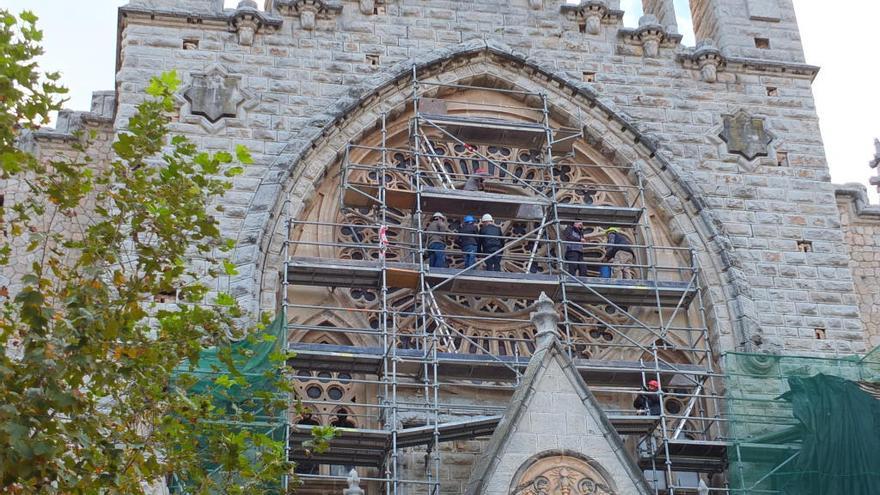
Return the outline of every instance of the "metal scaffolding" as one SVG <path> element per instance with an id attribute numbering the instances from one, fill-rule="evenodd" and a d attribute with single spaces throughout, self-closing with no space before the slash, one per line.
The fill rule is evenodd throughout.
<path id="1" fill-rule="evenodd" d="M 546 95 L 504 89 L 420 82 L 414 69 L 407 146 L 389 147 L 386 117 L 381 121 L 381 142 L 373 146 L 349 144 L 342 162 L 339 192 L 340 208 L 360 211 L 366 220 L 354 224 L 289 218 L 282 281 L 283 310 L 291 333 L 292 367 L 305 377 L 334 378 L 352 386 L 372 387 L 378 399 L 371 402 L 321 399 L 345 410 L 358 427 L 341 427 L 328 452 L 312 455 L 299 445 L 309 436 L 310 424 L 292 425 L 289 457 L 313 468 L 298 475 L 307 486 L 340 486 L 351 466 L 363 466 L 361 479 L 388 493 L 441 493 L 444 442 L 490 436 L 505 407 L 454 399 L 448 394 L 450 389 L 503 394 L 514 390 L 535 346 L 528 336 L 469 335 L 452 323 L 525 325 L 529 319 L 512 315 L 451 311 L 441 298 L 463 296 L 510 298 L 532 302 L 543 292 L 558 302 L 562 335 L 570 356 L 595 395 L 611 405 L 605 412 L 658 493 L 694 493 L 695 485 L 681 482 L 683 473 L 719 473 L 725 469 L 726 450 L 714 382 L 718 378 L 709 339 L 695 254 L 687 248 L 655 246 L 640 168 L 572 162 L 573 147 L 582 132 L 554 125 Z M 523 224 L 493 253 L 482 253 L 473 266 L 462 265 L 462 250 L 446 249 L 455 267 L 429 267 L 425 212 L 436 212 L 455 218 L 476 212 Z M 632 233 L 630 263 L 588 257 L 580 262 L 565 259 L 564 224 L 577 220 L 594 230 L 615 227 Z M 586 197 L 603 190 L 619 200 L 613 205 L 569 201 L 571 190 L 585 186 L 568 182 L 561 164 L 567 167 L 614 169 L 631 177 L 632 184 L 591 184 Z M 471 90 L 501 92 L 523 103 L 503 110 L 518 114 L 519 120 L 490 117 L 495 103 L 467 102 L 467 111 L 450 112 L 436 95 Z M 293 286 L 366 291 L 378 297 L 369 308 L 297 300 Z M 290 312 L 304 310 L 358 314 L 371 323 L 360 327 L 317 325 L 290 319 Z M 628 406 L 651 379 L 660 382 L 660 415 L 639 414 Z M 361 336 L 376 343 L 371 346 L 340 345 L 332 342 L 301 342 L 297 337 L 316 331 Z M 580 335 L 598 336 L 602 349 L 639 356 L 634 360 L 596 358 Z M 532 156 L 497 159 L 478 147 L 507 145 L 536 150 Z M 471 151 L 467 165 L 457 172 L 449 160 L 462 160 L 437 147 L 440 140 Z M 303 233 L 323 229 L 348 232 L 354 242 L 325 242 Z M 298 255 L 297 249 L 322 247 L 352 252 L 346 259 Z M 484 271 L 487 259 L 497 254 L 518 271 Z M 463 183 L 487 174 L 491 177 L 484 191 L 464 190 Z M 423 466 L 404 465 L 404 451 L 425 453 Z M 392 301 L 389 294 L 403 290 L 413 294 L 406 304 Z M 589 247 L 604 253 L 618 245 L 596 239 Z M 401 211 L 411 215 L 411 225 L 393 222 Z M 358 233 L 368 229 L 378 234 L 365 242 Z M 521 174 L 515 170 L 524 163 L 535 173 Z"/>

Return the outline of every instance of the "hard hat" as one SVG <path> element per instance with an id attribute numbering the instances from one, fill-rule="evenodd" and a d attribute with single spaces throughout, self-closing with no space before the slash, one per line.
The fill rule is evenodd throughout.
<path id="1" fill-rule="evenodd" d="M 619 228 L 615 227 L 610 227 L 604 230 L 607 233 L 620 233 L 621 231 Z"/>
<path id="2" fill-rule="evenodd" d="M 656 380 L 651 380 L 647 382 L 647 384 L 648 388 L 652 388 L 659 389 L 659 382 Z"/>
<path id="3" fill-rule="evenodd" d="M 486 214 L 483 215 L 481 219 L 482 222 L 491 222 L 494 220 L 491 214 L 486 213 Z"/>
<path id="4" fill-rule="evenodd" d="M 466 223 L 473 223 L 475 222 L 475 218 L 473 217 L 474 216 L 468 215 L 464 217 L 463 221 Z"/>
<path id="5" fill-rule="evenodd" d="M 440 218 L 444 219 L 446 218 L 442 213 L 438 212 L 437 212 L 431 217 L 435 219 Z"/>

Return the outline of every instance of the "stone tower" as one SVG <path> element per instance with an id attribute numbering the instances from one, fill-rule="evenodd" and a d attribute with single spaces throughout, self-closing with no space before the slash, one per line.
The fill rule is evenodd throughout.
<path id="1" fill-rule="evenodd" d="M 645 15 L 636 26 L 625 26 L 618 0 L 585 0 L 578 4 L 549 0 L 267 0 L 262 8 L 250 0 L 226 10 L 220 0 L 134 0 L 120 8 L 116 91 L 97 93 L 93 111 L 63 113 L 58 128 L 31 135 L 41 154 L 64 152 L 69 132 L 80 127 L 100 128 L 107 139 L 126 126 L 152 75 L 175 69 L 183 80 L 175 130 L 208 150 L 247 145 L 256 160 L 226 197 L 221 227 L 235 241 L 236 276 L 222 281 L 250 311 L 286 311 L 300 358 L 298 388 L 324 423 L 353 431 L 337 456 L 313 462 L 301 493 L 341 492 L 354 465 L 372 494 L 391 486 L 395 493 L 462 493 L 534 351 L 535 331 L 527 316 L 541 291 L 552 285 L 567 356 L 606 411 L 626 450 L 638 459 L 652 430 L 667 420 L 671 436 L 711 446 L 719 431 L 706 421 L 715 411 L 698 397 L 723 352 L 825 355 L 863 353 L 880 338 L 877 287 L 880 282 L 880 215 L 857 187 L 831 185 L 811 89 L 819 68 L 806 64 L 791 0 L 690 0 L 697 46 L 683 46 L 671 0 L 644 0 Z M 449 268 L 427 266 L 426 216 L 441 208 L 454 228 L 468 215 L 492 211 L 507 240 L 499 275 L 465 266 L 451 237 L 447 241 Z M 707 459 L 708 471 L 692 464 L 640 467 L 693 487 L 722 483 L 723 466 Z M 668 396 L 660 415 L 618 416 L 654 377 Z M 582 266 L 568 265 L 563 230 L 578 218 L 586 223 Z M 484 195 L 443 202 L 479 171 L 487 176 Z M 605 472 L 587 452 L 578 452 L 572 465 Z M 606 258 L 619 241 L 631 245 L 631 258 Z M 588 483 L 572 493 L 612 493 Z M 535 482 L 516 493 L 542 493 Z"/>

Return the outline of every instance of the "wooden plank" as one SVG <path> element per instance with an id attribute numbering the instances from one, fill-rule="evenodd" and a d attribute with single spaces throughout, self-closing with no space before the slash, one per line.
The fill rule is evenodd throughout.
<path id="1" fill-rule="evenodd" d="M 544 215 L 543 209 L 546 203 L 543 199 L 525 195 L 503 194 L 479 191 L 448 190 L 432 187 L 425 187 L 422 191 L 421 198 L 422 210 L 427 213 L 437 211 L 448 215 L 461 216 L 470 214 L 478 217 L 484 214 L 488 213 L 497 218 L 527 220 L 538 220 L 543 219 Z"/>
<path id="2" fill-rule="evenodd" d="M 343 196 L 343 205 L 349 207 L 366 207 L 378 204 L 379 188 L 376 184 L 358 183 L 351 183 L 345 190 Z M 414 209 L 416 195 L 414 191 L 398 189 L 386 188 L 385 193 L 385 202 L 388 207 L 405 210 L 410 210 Z"/>
<path id="3" fill-rule="evenodd" d="M 509 145 L 530 149 L 541 148 L 547 145 L 547 135 L 543 125 L 529 122 L 519 122 L 500 119 L 446 115 L 422 114 L 422 119 L 427 123 L 422 127 L 426 132 L 435 126 L 440 128 L 464 142 L 470 144 Z"/>
<path id="4" fill-rule="evenodd" d="M 386 268 L 386 279 L 388 287 L 417 289 L 419 284 L 419 274 L 417 270 L 397 268 Z"/>

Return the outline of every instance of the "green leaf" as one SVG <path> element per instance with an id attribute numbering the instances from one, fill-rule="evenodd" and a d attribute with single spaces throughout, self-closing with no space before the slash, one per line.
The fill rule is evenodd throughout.
<path id="1" fill-rule="evenodd" d="M 20 13 L 19 17 L 24 21 L 30 24 L 34 24 L 37 22 L 38 18 L 33 12 L 29 11 L 24 11 Z"/>
<path id="2" fill-rule="evenodd" d="M 223 264 L 224 271 L 225 275 L 230 276 L 238 275 L 238 271 L 235 265 L 231 262 L 227 260 L 223 260 L 222 264 Z"/>
<path id="3" fill-rule="evenodd" d="M 246 165 L 253 164 L 253 159 L 251 155 L 250 151 L 245 145 L 238 144 L 235 148 L 236 159 L 242 164 Z"/>
<path id="4" fill-rule="evenodd" d="M 231 306 L 235 305 L 235 300 L 232 296 L 227 293 L 219 293 L 216 298 L 216 304 L 222 306 Z"/>
<path id="5" fill-rule="evenodd" d="M 219 151 L 214 154 L 214 158 L 218 163 L 224 164 L 231 163 L 233 159 L 232 155 L 228 152 L 224 151 Z"/>

